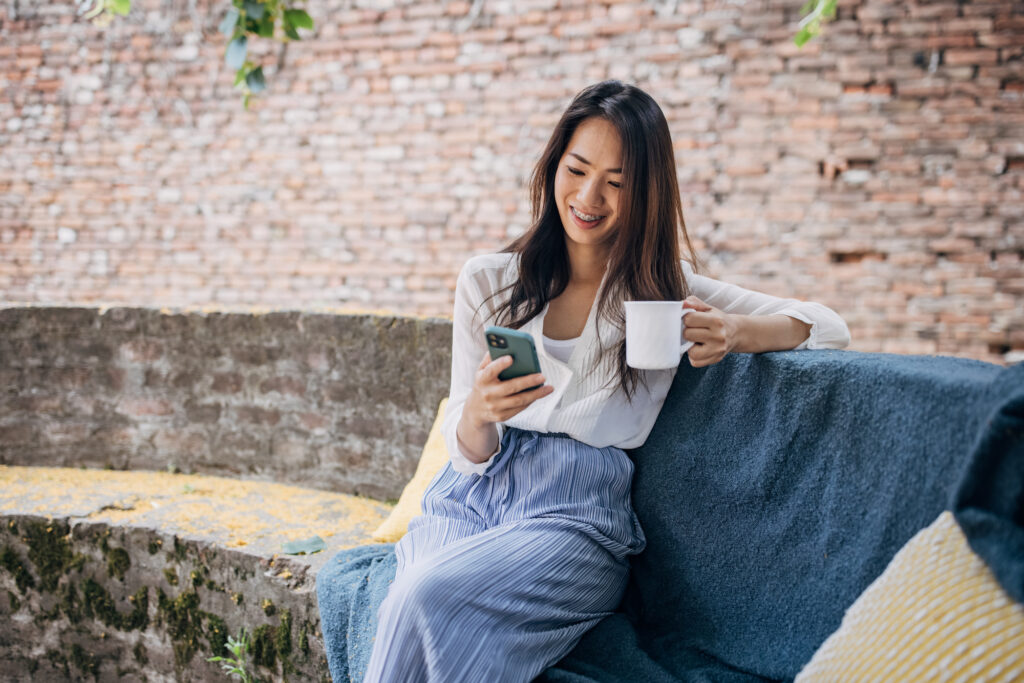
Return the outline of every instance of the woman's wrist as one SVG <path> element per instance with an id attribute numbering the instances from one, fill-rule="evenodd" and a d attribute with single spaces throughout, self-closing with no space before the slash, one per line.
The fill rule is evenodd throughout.
<path id="1" fill-rule="evenodd" d="M 739 314 L 725 314 L 727 323 L 731 323 L 733 334 L 731 348 L 727 348 L 727 353 L 740 352 L 738 353 L 748 352 L 746 349 L 750 347 L 751 343 L 749 339 L 749 329 L 747 321 L 750 316 Z"/>
<path id="2" fill-rule="evenodd" d="M 456 427 L 456 435 L 459 447 L 466 458 L 476 464 L 486 461 L 493 453 L 498 444 L 497 431 L 495 424 L 491 422 L 477 423 L 464 413 Z"/>

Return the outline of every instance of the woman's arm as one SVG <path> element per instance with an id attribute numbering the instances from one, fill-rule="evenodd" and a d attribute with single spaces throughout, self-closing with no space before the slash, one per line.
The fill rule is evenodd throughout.
<path id="1" fill-rule="evenodd" d="M 477 307 L 490 295 L 492 283 L 484 273 L 479 273 L 471 258 L 463 268 L 457 280 L 453 313 L 453 340 L 451 382 L 448 405 L 442 427 L 453 469 L 464 474 L 484 474 L 499 451 L 505 422 L 540 398 L 550 395 L 555 390 L 540 373 L 503 380 L 498 375 L 512 363 L 512 356 L 505 356 L 493 361 L 485 345 L 484 320 L 475 314 Z"/>
<path id="2" fill-rule="evenodd" d="M 487 351 L 484 341 L 483 325 L 479 323 L 479 317 L 474 321 L 474 312 L 485 296 L 473 277 L 471 261 L 463 266 L 457 280 L 453 313 L 451 381 L 448 404 L 442 426 L 442 430 L 453 469 L 464 474 L 484 474 L 496 453 L 504 429 L 500 423 L 469 428 L 464 424 L 460 426 L 466 401 L 472 390 L 478 364 Z"/>
<path id="3" fill-rule="evenodd" d="M 787 315 L 761 315 L 725 314 L 733 318 L 737 329 L 733 352 L 752 353 L 793 349 L 809 338 L 812 325 Z"/>
<path id="4" fill-rule="evenodd" d="M 820 304 L 773 296 L 694 274 L 688 263 L 683 262 L 684 275 L 693 294 L 683 306 L 696 310 L 687 316 L 685 338 L 696 343 L 688 355 L 693 366 L 708 365 L 719 361 L 727 352 L 758 352 L 804 348 L 844 348 L 850 341 L 849 329 L 841 317 L 829 308 Z"/>

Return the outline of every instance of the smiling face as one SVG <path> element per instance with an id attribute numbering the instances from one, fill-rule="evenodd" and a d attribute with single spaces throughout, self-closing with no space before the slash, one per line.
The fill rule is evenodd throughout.
<path id="1" fill-rule="evenodd" d="M 560 159 L 554 182 L 554 195 L 566 236 L 568 248 L 597 248 L 604 252 L 609 250 L 617 228 L 619 193 L 623 178 L 620 136 L 614 126 L 603 118 L 591 117 L 579 124 Z"/>

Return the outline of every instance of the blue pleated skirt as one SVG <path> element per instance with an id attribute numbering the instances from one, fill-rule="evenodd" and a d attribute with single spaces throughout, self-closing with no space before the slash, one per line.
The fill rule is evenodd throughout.
<path id="1" fill-rule="evenodd" d="M 614 447 L 594 448 L 562 434 L 550 434 L 507 427 L 498 454 L 484 475 L 462 475 L 448 464 L 433 478 L 422 500 L 423 513 L 411 521 L 406 535 L 396 544 L 397 574 L 378 613 L 378 627 L 365 682 L 529 681 L 566 655 L 586 632 L 617 608 L 628 577 L 628 556 L 641 552 L 647 542 L 629 501 L 633 464 L 623 450 Z"/>

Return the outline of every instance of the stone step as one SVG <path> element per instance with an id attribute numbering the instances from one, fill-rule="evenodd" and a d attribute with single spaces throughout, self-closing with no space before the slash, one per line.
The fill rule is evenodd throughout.
<path id="1" fill-rule="evenodd" d="M 0 621 L 0 670 L 12 680 L 61 680 L 180 681 L 229 679 L 206 657 L 229 654 L 223 647 L 228 635 L 238 636 L 243 627 L 251 636 L 248 662 L 260 680 L 329 680 L 314 593 L 316 571 L 340 549 L 373 542 L 370 534 L 391 510 L 391 505 L 372 499 L 267 482 L 159 472 L 0 466 Z M 328 549 L 310 555 L 286 555 L 282 544 L 315 536 L 324 539 Z"/>

